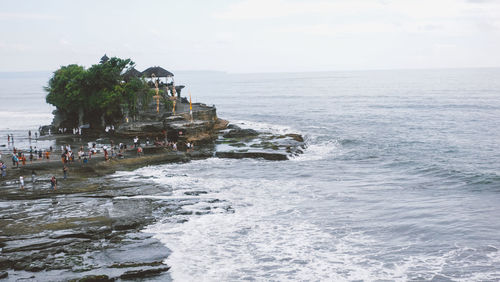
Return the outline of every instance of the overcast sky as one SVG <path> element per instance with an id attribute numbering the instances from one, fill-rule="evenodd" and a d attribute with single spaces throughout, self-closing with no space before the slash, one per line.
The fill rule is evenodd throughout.
<path id="1" fill-rule="evenodd" d="M 0 1 L 0 71 L 56 70 L 59 66 L 75 63 L 87 66 L 97 63 L 104 53 L 135 61 L 139 71 L 156 64 L 170 70 L 215 70 L 231 72 L 326 71 L 337 70 L 419 68 L 490 67 L 500 67 L 500 1 L 476 0 L 380 0 L 311 1 L 291 0 L 129 1 L 50 1 Z"/>

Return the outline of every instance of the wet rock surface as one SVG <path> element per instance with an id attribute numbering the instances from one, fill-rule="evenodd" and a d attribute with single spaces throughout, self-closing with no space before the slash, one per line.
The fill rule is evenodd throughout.
<path id="1" fill-rule="evenodd" d="M 161 280 L 170 280 L 168 273 L 169 266 L 162 263 L 171 252 L 150 234 L 141 232 L 145 226 L 154 222 L 166 212 L 163 202 L 149 199 L 141 199 L 119 198 L 134 195 L 166 192 L 160 187 L 149 187 L 123 186 L 111 184 L 112 180 L 103 178 L 85 183 L 69 181 L 61 184 L 61 191 L 53 194 L 47 193 L 45 197 L 23 200 L 0 199 L 0 274 L 9 280 L 16 281 L 20 279 L 33 279 L 37 281 L 110 281 L 114 279 L 134 279 L 154 276 Z M 34 186 L 27 186 L 27 190 L 47 190 L 44 184 L 35 182 Z M 1 192 L 8 190 L 12 193 L 24 194 L 15 187 L 4 187 Z M 91 188 L 98 182 L 102 182 L 98 189 Z M 170 206 L 174 210 L 180 207 Z"/>
<path id="2" fill-rule="evenodd" d="M 273 161 L 286 160 L 301 153 L 305 146 L 304 138 L 297 134 L 280 134 L 244 129 L 221 120 L 191 122 L 179 117 L 170 117 L 168 124 L 168 129 L 183 131 L 181 142 L 191 142 L 195 140 L 204 140 L 191 151 L 174 151 L 152 146 L 144 148 L 144 156 L 138 158 L 134 151 L 127 152 L 125 158 L 106 162 L 97 156 L 86 166 L 76 163 L 70 165 L 70 179 L 59 181 L 58 190 L 52 191 L 48 180 L 53 173 L 60 173 L 61 162 L 38 163 L 27 167 L 9 171 L 13 176 L 0 182 L 0 279 L 15 281 L 25 279 L 39 281 L 95 281 L 146 280 L 169 281 L 169 266 L 163 263 L 171 251 L 151 235 L 142 231 L 146 226 L 173 216 L 187 220 L 194 214 L 210 213 L 212 208 L 219 208 L 227 212 L 234 212 L 231 206 L 216 199 L 207 203 L 214 206 L 201 211 L 184 210 L 182 206 L 192 204 L 196 199 L 181 202 L 174 199 L 142 197 L 152 195 L 167 195 L 172 193 L 172 187 L 141 183 L 116 181 L 112 173 L 122 170 L 130 170 L 150 165 L 187 162 L 191 160 L 214 157 L 225 158 L 260 158 Z M 37 181 L 33 183 L 28 182 L 24 190 L 20 190 L 15 178 L 22 174 L 29 175 L 32 168 L 37 170 Z M 208 193 L 205 191 L 191 191 L 184 194 L 193 198 Z"/>
<path id="3" fill-rule="evenodd" d="M 242 129 L 237 125 L 229 124 L 216 141 L 217 147 L 215 156 L 221 158 L 234 158 L 238 159 L 247 158 L 260 158 L 268 160 L 287 160 L 292 157 L 302 154 L 306 146 L 304 138 L 299 134 L 291 133 L 283 134 L 279 134 L 251 129 Z"/>

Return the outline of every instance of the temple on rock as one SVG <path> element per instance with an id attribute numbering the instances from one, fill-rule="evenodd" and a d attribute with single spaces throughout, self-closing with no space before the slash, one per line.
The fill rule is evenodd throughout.
<path id="1" fill-rule="evenodd" d="M 82 114 L 82 111 L 70 113 L 63 108 L 56 106 L 52 125 L 42 127 L 41 133 L 47 133 L 49 129 L 54 133 L 62 133 L 75 132 L 75 127 L 78 132 L 97 134 L 108 128 L 113 128 L 113 133 L 124 135 L 158 136 L 167 132 L 173 132 L 178 135 L 182 127 L 187 134 L 187 127 L 198 131 L 202 128 L 211 128 L 217 121 L 216 109 L 201 103 L 191 103 L 191 97 L 181 97 L 181 92 L 185 85 L 175 85 L 174 74 L 160 66 L 152 66 L 142 71 L 136 70 L 134 63 L 129 63 L 117 77 L 119 81 L 112 87 L 123 90 L 115 94 L 125 96 L 119 101 L 126 101 L 117 104 L 111 111 L 102 111 L 95 114 Z M 98 73 L 102 73 L 125 61 L 114 57 L 110 59 L 106 54 L 101 58 L 99 63 L 84 71 L 89 71 L 93 68 L 98 69 Z M 101 94 L 97 91 L 86 91 L 87 99 L 99 99 Z M 131 94 L 124 89 L 129 89 L 132 84 L 137 90 Z M 52 88 L 47 87 L 50 96 Z M 53 74 L 57 75 L 60 69 Z"/>

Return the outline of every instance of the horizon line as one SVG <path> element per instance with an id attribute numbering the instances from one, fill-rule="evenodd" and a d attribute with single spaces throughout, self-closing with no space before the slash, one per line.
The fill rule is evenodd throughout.
<path id="1" fill-rule="evenodd" d="M 356 69 L 347 69 L 325 70 L 317 70 L 295 71 L 294 70 L 288 71 L 263 71 L 259 72 L 253 71 L 238 71 L 212 70 L 207 69 L 197 70 L 175 70 L 172 72 L 209 72 L 229 74 L 269 74 L 290 73 L 288 74 L 297 73 L 319 73 L 342 72 L 347 72 L 380 71 L 412 71 L 419 70 L 417 71 L 426 70 L 462 70 L 485 69 L 500 69 L 500 66 L 480 66 L 476 67 L 428 67 L 416 68 L 412 67 L 402 68 L 378 68 Z M 0 75 L 5 74 L 24 74 L 47 73 L 51 73 L 56 70 L 32 70 L 12 71 L 0 70 Z"/>

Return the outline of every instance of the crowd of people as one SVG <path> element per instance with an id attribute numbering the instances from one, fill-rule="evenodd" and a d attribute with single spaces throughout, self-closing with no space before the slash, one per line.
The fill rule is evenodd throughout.
<path id="1" fill-rule="evenodd" d="M 89 161 L 98 154 L 102 154 L 104 161 L 108 161 L 112 159 L 124 158 L 125 151 L 129 150 L 127 144 L 123 143 L 115 144 L 112 139 L 109 145 L 103 145 L 99 148 L 95 142 L 89 142 L 86 147 L 81 145 L 76 155 L 77 160 L 75 160 L 75 155 L 70 144 L 61 145 L 61 153 L 60 158 L 63 166 L 62 173 L 63 179 L 67 179 L 69 170 L 68 165 L 77 161 L 83 166 L 89 162 Z M 11 144 L 12 153 L 10 156 L 13 168 L 18 168 L 26 165 L 28 161 L 31 164 L 38 161 L 51 161 L 51 157 L 56 150 L 51 146 L 47 149 L 42 149 L 35 146 L 31 146 L 25 151 L 14 146 L 14 136 L 10 133 L 7 137 L 9 148 Z M 177 142 L 170 141 L 166 139 L 160 140 L 157 136 L 152 144 L 147 136 L 144 142 L 145 147 L 153 146 L 158 147 L 164 147 L 173 151 L 178 151 L 178 146 Z M 132 139 L 133 143 L 131 150 L 136 150 L 138 158 L 144 155 L 144 148 L 137 135 Z M 0 174 L 3 179 L 7 174 L 7 164 L 3 159 L 0 151 Z M 50 180 L 52 189 L 57 189 L 57 178 L 53 175 Z M 186 151 L 191 151 L 195 148 L 193 143 L 189 142 L 185 144 Z M 24 177 L 20 175 L 19 182 L 20 189 L 24 189 Z M 32 169 L 32 182 L 34 186 L 36 173 Z M 29 131 L 29 137 L 31 142 L 31 131 Z"/>

